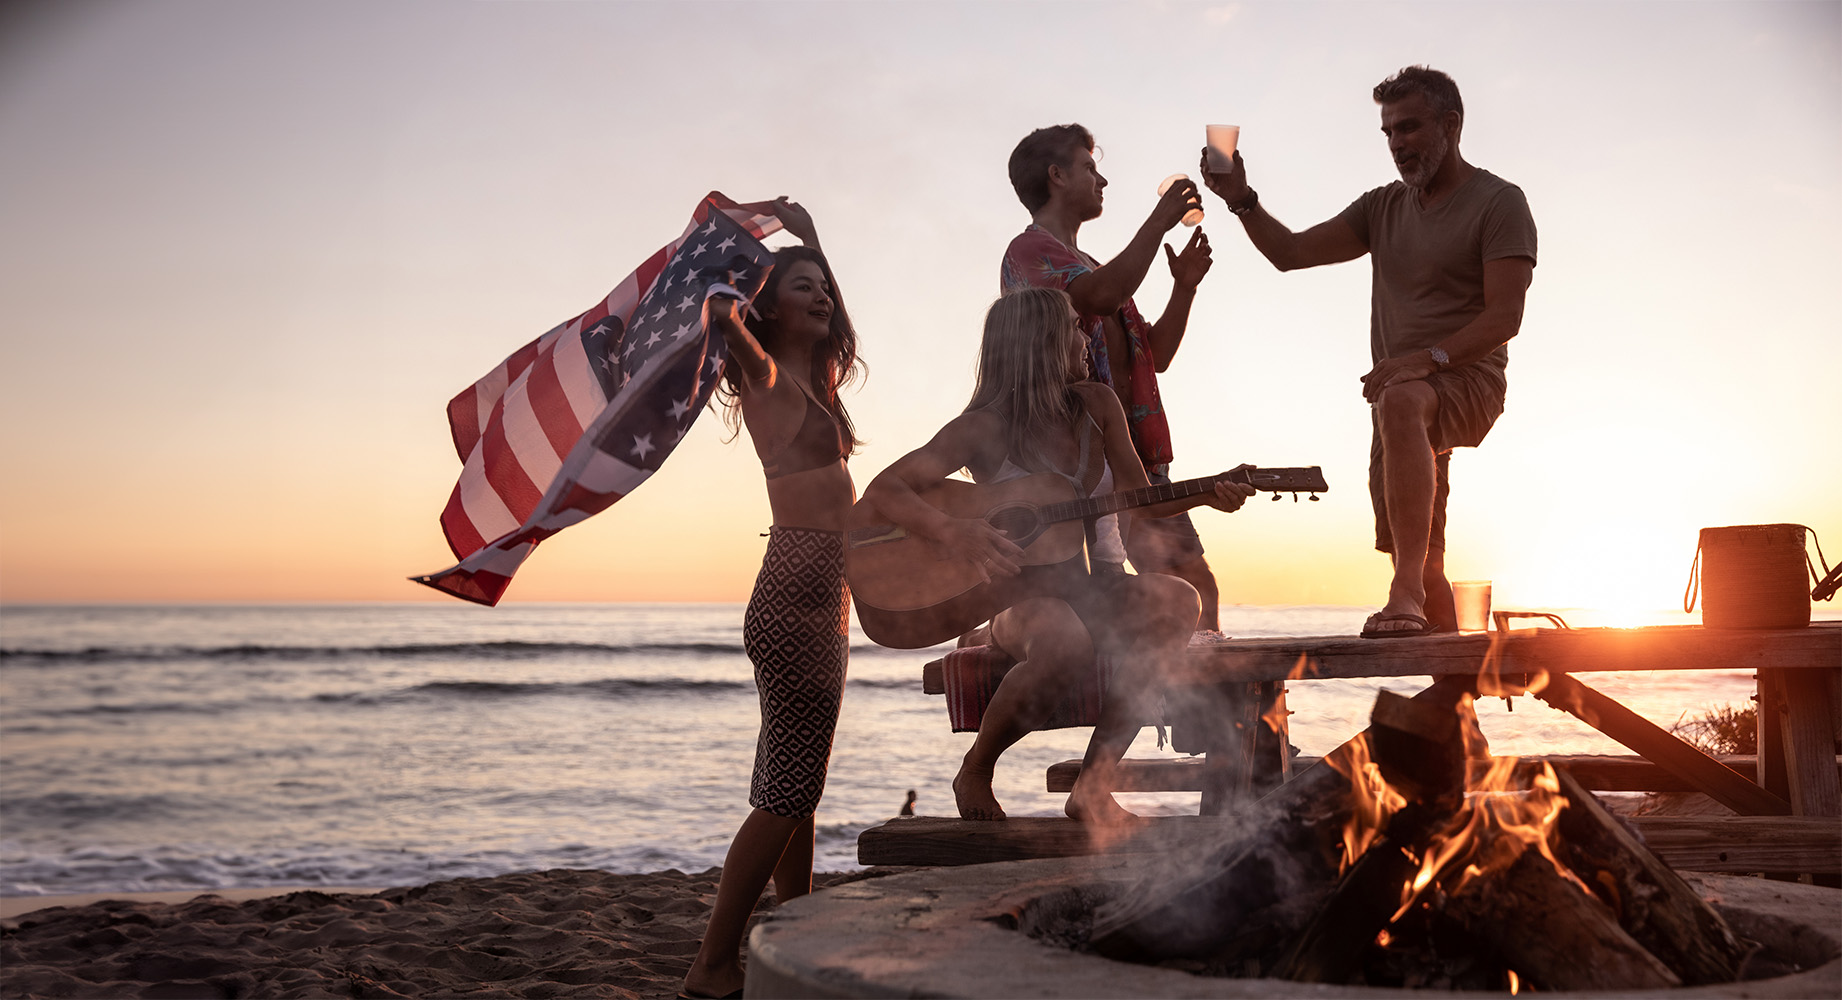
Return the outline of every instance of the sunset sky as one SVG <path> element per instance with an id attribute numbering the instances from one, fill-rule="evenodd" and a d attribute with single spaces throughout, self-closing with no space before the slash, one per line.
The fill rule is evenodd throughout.
<path id="1" fill-rule="evenodd" d="M 1842 3 L 1123 3 L 1011 4 L 247 3 L 167 1 L 9 5 L 0 22 L 0 601 L 450 600 L 404 580 L 453 563 L 436 521 L 459 470 L 444 420 L 445 401 L 526 341 L 595 303 L 644 257 L 676 235 L 707 190 L 745 201 L 791 195 L 817 218 L 871 371 L 849 406 L 868 445 L 851 463 L 859 486 L 962 408 L 1004 245 L 1029 221 L 1004 176 L 1008 152 L 1033 127 L 1078 120 L 1098 136 L 1109 197 L 1080 244 L 1103 261 L 1120 250 L 1151 208 L 1161 178 L 1194 168 L 1206 123 L 1234 123 L 1261 203 L 1296 229 L 1330 218 L 1364 190 L 1395 180 L 1369 89 L 1400 66 L 1424 62 L 1453 74 L 1466 98 L 1465 156 L 1524 188 L 1540 231 L 1540 258 L 1511 360 L 1508 410 L 1482 448 L 1454 460 L 1450 576 L 1494 579 L 1499 605 L 1661 610 L 1680 602 L 1700 526 L 1802 522 L 1842 555 Z M 1252 249 L 1233 217 L 1208 196 L 1215 260 L 1164 388 L 1181 479 L 1239 464 L 1322 465 L 1332 491 L 1318 504 L 1254 501 L 1241 513 L 1196 515 L 1227 604 L 1379 604 L 1387 582 L 1366 499 L 1368 262 L 1280 275 Z M 507 601 L 744 600 L 769 518 L 753 451 L 707 413 L 659 475 L 616 508 L 547 542 L 524 566 Z M 1155 319 L 1170 287 L 1159 263 L 1137 298 Z"/>

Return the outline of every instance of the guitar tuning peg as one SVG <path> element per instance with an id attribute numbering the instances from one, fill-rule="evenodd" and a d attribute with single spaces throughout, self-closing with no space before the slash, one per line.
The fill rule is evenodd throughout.
<path id="1" fill-rule="evenodd" d="M 1321 499 L 1316 493 L 1312 493 L 1308 495 L 1309 502 L 1317 502 Z"/>
<path id="2" fill-rule="evenodd" d="M 1281 500 L 1281 496 L 1277 493 L 1274 493 L 1270 498 L 1272 502 L 1277 502 Z"/>

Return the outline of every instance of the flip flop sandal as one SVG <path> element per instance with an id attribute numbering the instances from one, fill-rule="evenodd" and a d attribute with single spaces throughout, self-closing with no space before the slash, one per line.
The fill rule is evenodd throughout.
<path id="1" fill-rule="evenodd" d="M 1441 629 L 1420 615 L 1406 614 L 1383 615 L 1379 612 L 1370 616 L 1360 634 L 1361 639 L 1375 639 L 1423 636 L 1438 633 Z M 1406 628 L 1384 629 L 1376 627 L 1385 622 L 1410 622 L 1413 627 Z"/>

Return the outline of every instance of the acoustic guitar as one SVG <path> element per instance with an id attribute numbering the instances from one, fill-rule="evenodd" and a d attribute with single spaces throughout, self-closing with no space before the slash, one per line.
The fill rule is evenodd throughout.
<path id="1" fill-rule="evenodd" d="M 1084 498 L 1065 477 L 1047 472 L 989 486 L 947 479 L 919 491 L 922 499 L 953 518 L 982 518 L 1022 548 L 1022 574 L 987 580 L 977 564 L 893 523 L 868 500 L 860 500 L 853 508 L 846 535 L 846 571 L 860 623 L 869 639 L 889 648 L 919 648 L 948 641 L 1027 597 L 1066 595 L 1086 575 L 1083 520 L 1210 492 L 1220 480 L 1239 482 L 1269 493 L 1309 494 L 1313 501 L 1328 488 L 1319 467 L 1271 469 L 1247 468 L 1207 477 Z"/>

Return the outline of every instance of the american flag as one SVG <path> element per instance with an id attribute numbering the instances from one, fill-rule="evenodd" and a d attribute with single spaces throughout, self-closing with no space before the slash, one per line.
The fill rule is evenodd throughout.
<path id="1" fill-rule="evenodd" d="M 654 253 L 597 305 L 524 346 L 448 404 L 449 427 L 464 467 L 440 521 L 458 566 L 410 579 L 473 602 L 495 606 L 518 568 L 540 541 L 614 504 L 656 472 L 704 407 L 721 373 L 727 353 L 721 335 L 705 322 L 704 303 L 714 293 L 732 292 L 752 300 L 772 264 L 772 253 L 758 241 L 781 228 L 768 203 L 742 205 L 711 191 L 680 238 Z"/>

